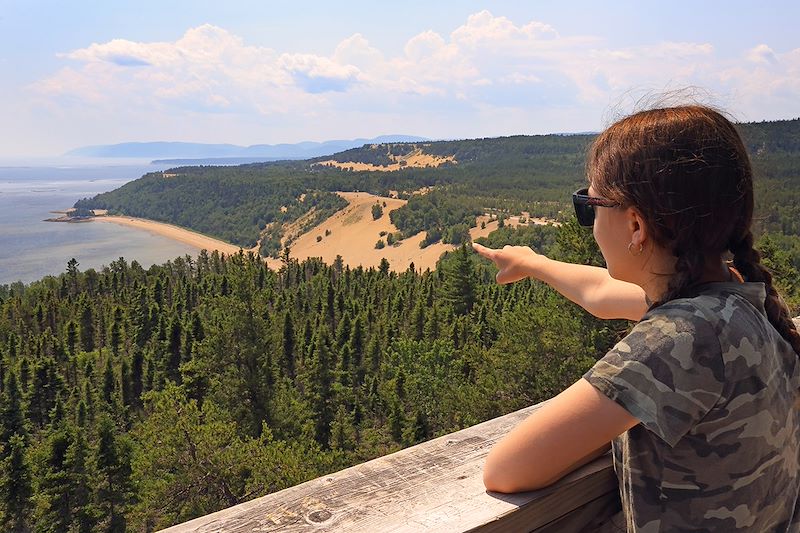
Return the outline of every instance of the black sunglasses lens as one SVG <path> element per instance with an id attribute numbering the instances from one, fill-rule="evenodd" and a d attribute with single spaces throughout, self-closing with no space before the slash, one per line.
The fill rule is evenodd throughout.
<path id="1" fill-rule="evenodd" d="M 582 226 L 589 227 L 593 226 L 594 220 L 594 209 L 592 205 L 586 204 L 580 204 L 576 203 L 575 206 L 576 215 L 578 222 Z"/>
<path id="2" fill-rule="evenodd" d="M 582 189 L 573 194 L 573 203 L 578 223 L 582 226 L 589 227 L 593 226 L 594 220 L 594 207 L 590 205 L 585 197 L 588 193 L 588 189 Z"/>

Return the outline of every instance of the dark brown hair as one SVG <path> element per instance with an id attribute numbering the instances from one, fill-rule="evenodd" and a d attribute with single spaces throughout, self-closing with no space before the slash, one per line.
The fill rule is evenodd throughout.
<path id="1" fill-rule="evenodd" d="M 627 206 L 638 208 L 647 224 L 654 242 L 672 252 L 677 259 L 674 274 L 659 304 L 688 294 L 701 278 L 707 261 L 719 259 L 726 251 L 732 252 L 734 265 L 747 281 L 764 282 L 767 293 L 765 305 L 769 321 L 800 355 L 800 337 L 784 303 L 772 284 L 772 275 L 760 262 L 760 253 L 753 248 L 754 240 L 751 228 L 753 213 L 753 177 L 749 158 L 740 136 L 731 122 L 716 110 L 698 104 L 640 111 L 617 122 L 598 136 L 590 149 L 587 165 L 587 177 L 599 195 Z"/>

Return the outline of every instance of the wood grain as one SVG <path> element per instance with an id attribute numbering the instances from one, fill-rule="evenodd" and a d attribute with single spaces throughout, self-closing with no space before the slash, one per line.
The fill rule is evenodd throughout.
<path id="1" fill-rule="evenodd" d="M 494 532 L 532 531 L 564 519 L 561 531 L 578 531 L 597 516 L 598 508 L 618 499 L 616 481 L 612 471 L 610 457 L 606 455 L 570 474 L 554 485 L 543 490 L 510 495 L 486 492 L 482 482 L 483 463 L 492 445 L 533 411 L 539 404 L 356 466 L 166 529 L 169 533 L 198 532 L 332 532 L 336 531 L 359 532 L 475 531 L 483 533 Z M 567 521 L 564 517 L 574 511 L 576 516 Z"/>

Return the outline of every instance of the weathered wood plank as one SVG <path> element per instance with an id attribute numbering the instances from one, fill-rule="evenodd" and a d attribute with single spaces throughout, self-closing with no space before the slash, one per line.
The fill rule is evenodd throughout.
<path id="1" fill-rule="evenodd" d="M 487 493 L 483 486 L 481 474 L 485 458 L 492 445 L 533 411 L 539 404 L 371 461 L 167 529 L 169 533 L 200 532 L 332 532 L 478 531 L 484 533 L 495 531 L 531 531 L 560 519 L 572 511 L 609 494 L 612 499 L 616 497 L 617 488 L 608 454 L 572 473 L 553 486 L 540 491 L 510 495 Z"/>

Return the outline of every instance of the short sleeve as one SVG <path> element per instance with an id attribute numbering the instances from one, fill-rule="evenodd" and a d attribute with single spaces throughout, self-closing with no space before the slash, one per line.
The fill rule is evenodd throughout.
<path id="1" fill-rule="evenodd" d="M 713 328 L 701 313 L 683 308 L 668 308 L 669 303 L 646 315 L 623 340 L 618 343 L 584 375 L 585 379 L 606 396 L 620 405 L 641 422 L 645 428 L 655 434 L 672 447 L 698 423 L 719 400 L 724 383 L 724 366 L 718 337 Z"/>

